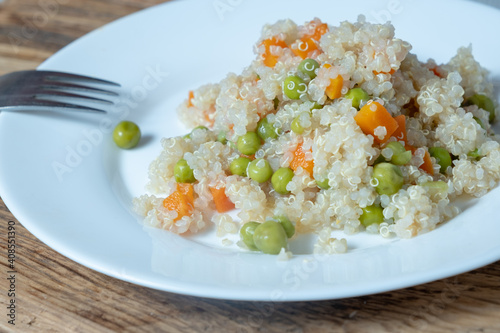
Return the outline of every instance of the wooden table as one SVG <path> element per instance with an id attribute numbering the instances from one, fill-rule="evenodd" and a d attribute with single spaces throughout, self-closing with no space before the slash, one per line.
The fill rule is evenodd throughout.
<path id="1" fill-rule="evenodd" d="M 24 229 L 0 199 L 1 290 L 0 331 L 33 332 L 198 332 L 202 331 L 215 332 L 399 332 L 500 332 L 500 262 L 465 274 L 415 287 L 376 295 L 339 300 L 314 302 L 277 303 L 226 301 L 185 296 L 149 289 L 111 278 L 75 263 L 49 248 Z M 65 45 L 88 32 L 120 17 L 161 2 L 156 0 L 7 0 L 0 4 L 0 75 L 11 71 L 34 68 Z M 7 315 L 8 267 L 6 242 L 9 221 L 15 221 L 17 247 L 16 258 L 16 293 L 17 307 L 15 327 L 9 324 Z"/>

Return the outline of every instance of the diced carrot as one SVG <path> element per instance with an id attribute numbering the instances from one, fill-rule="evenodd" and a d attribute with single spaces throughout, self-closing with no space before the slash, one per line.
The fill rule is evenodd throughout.
<path id="1" fill-rule="evenodd" d="M 194 98 L 194 93 L 193 91 L 189 91 L 188 102 L 188 107 L 192 107 L 194 106 L 192 102 L 192 101 Z"/>
<path id="2" fill-rule="evenodd" d="M 359 111 L 354 118 L 356 122 L 363 132 L 367 135 L 369 134 L 373 136 L 375 142 L 381 144 L 386 142 L 396 130 L 398 127 L 398 123 L 391 115 L 384 106 L 377 102 L 373 101 L 370 101 L 362 107 Z M 380 127 L 385 127 L 386 131 L 386 135 L 381 139 L 375 135 L 375 130 Z"/>
<path id="3" fill-rule="evenodd" d="M 424 163 L 419 167 L 431 175 L 434 175 L 434 171 L 430 156 L 430 155 L 428 151 L 425 151 L 424 159 Z"/>
<path id="4" fill-rule="evenodd" d="M 277 39 L 276 37 L 272 37 L 263 41 L 262 43 L 265 47 L 265 52 L 263 55 L 263 59 L 264 65 L 268 66 L 269 67 L 274 67 L 278 60 L 278 57 L 272 54 L 271 55 L 270 47 L 273 46 L 278 46 L 283 48 L 287 47 L 286 43 L 282 40 Z"/>
<path id="5" fill-rule="evenodd" d="M 418 167 L 431 175 L 434 175 L 434 171 L 431 159 L 431 157 L 428 151 L 426 149 L 423 159 L 423 164 Z M 413 155 L 417 149 L 417 148 L 414 147 L 407 144 L 405 147 L 406 150 L 411 150 L 412 152 Z"/>
<path id="6" fill-rule="evenodd" d="M 328 26 L 326 23 L 322 23 L 320 22 L 315 28 L 313 33 L 305 36 L 303 37 L 309 37 L 315 40 L 319 41 L 322 35 L 329 31 Z M 308 24 L 317 24 L 313 21 L 312 21 Z"/>
<path id="7" fill-rule="evenodd" d="M 318 48 L 315 42 L 312 38 L 304 38 L 297 40 L 297 41 L 292 47 L 292 51 L 296 56 L 300 56 L 302 59 L 306 59 L 310 53 L 318 49 Z"/>
<path id="8" fill-rule="evenodd" d="M 312 159 L 308 160 L 306 160 L 305 155 L 305 153 L 302 148 L 302 143 L 299 143 L 293 154 L 294 154 L 294 156 L 290 164 L 290 168 L 294 171 L 295 171 L 300 167 L 301 167 L 310 174 L 311 178 L 313 174 L 314 162 Z"/>
<path id="9" fill-rule="evenodd" d="M 215 119 L 215 108 L 209 110 L 205 110 L 203 115 L 207 125 L 210 127 L 211 127 L 214 125 Z"/>
<path id="10" fill-rule="evenodd" d="M 394 68 L 390 68 L 392 69 L 388 72 L 381 72 L 373 71 L 374 76 L 375 75 L 382 74 L 389 74 L 391 75 L 395 73 L 397 71 Z"/>
<path id="11" fill-rule="evenodd" d="M 221 188 L 214 187 L 210 187 L 210 191 L 211 191 L 216 208 L 216 209 L 219 213 L 223 213 L 231 210 L 235 208 L 235 206 L 233 202 L 226 196 L 225 191 L 225 187 L 219 187 Z"/>
<path id="12" fill-rule="evenodd" d="M 254 159 L 255 161 L 255 154 L 250 155 L 240 154 L 240 157 L 244 157 L 249 159 L 253 161 Z"/>
<path id="13" fill-rule="evenodd" d="M 178 220 L 185 216 L 191 215 L 193 211 L 194 205 L 194 189 L 192 184 L 188 183 L 177 183 L 177 189 L 163 201 L 163 205 L 167 210 L 172 211 L 176 211 L 178 214 L 174 221 Z"/>
<path id="14" fill-rule="evenodd" d="M 343 87 L 343 77 L 339 74 L 336 78 L 332 79 L 330 79 L 330 84 L 326 89 L 325 91 L 328 97 L 333 100 L 342 96 L 341 92 Z"/>
<path id="15" fill-rule="evenodd" d="M 404 141 L 406 145 L 407 140 L 406 125 L 406 119 L 404 115 L 401 115 L 394 117 L 394 121 L 395 119 L 398 124 L 398 128 L 392 133 L 392 136 L 396 138 L 399 141 Z"/>
<path id="16" fill-rule="evenodd" d="M 436 67 L 431 68 L 430 70 L 437 76 L 442 78 L 443 77 L 438 71 L 437 65 Z"/>

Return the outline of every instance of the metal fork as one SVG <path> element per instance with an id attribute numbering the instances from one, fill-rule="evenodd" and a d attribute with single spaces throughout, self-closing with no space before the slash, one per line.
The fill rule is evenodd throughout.
<path id="1" fill-rule="evenodd" d="M 9 73 L 0 77 L 0 111 L 9 110 L 34 110 L 71 109 L 105 113 L 105 110 L 87 105 L 90 103 L 99 103 L 109 105 L 114 104 L 112 100 L 100 98 L 106 96 L 113 98 L 119 95 L 115 91 L 102 88 L 107 87 L 120 87 L 118 83 L 91 77 L 61 72 L 37 70 L 28 70 Z M 74 104 L 75 101 L 83 101 L 84 105 L 78 104 Z"/>

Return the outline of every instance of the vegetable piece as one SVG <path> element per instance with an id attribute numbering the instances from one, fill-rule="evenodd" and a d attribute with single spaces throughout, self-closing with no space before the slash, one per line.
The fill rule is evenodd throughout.
<path id="1" fill-rule="evenodd" d="M 314 102 L 314 103 L 310 110 L 311 111 L 315 109 L 322 109 L 323 107 L 324 106 L 316 102 Z"/>
<path id="2" fill-rule="evenodd" d="M 380 144 L 386 142 L 396 130 L 398 127 L 398 123 L 390 114 L 383 105 L 378 102 L 370 101 L 361 108 L 354 118 L 357 124 L 366 135 L 372 135 L 375 142 Z M 376 130 L 385 127 L 386 134 L 382 137 L 375 135 Z"/>
<path id="3" fill-rule="evenodd" d="M 296 76 L 288 76 L 284 81 L 283 85 L 283 89 L 284 93 L 288 98 L 293 99 L 300 99 L 300 96 L 306 92 L 307 90 L 307 86 L 302 79 Z"/>
<path id="4" fill-rule="evenodd" d="M 295 117 L 291 124 L 291 129 L 294 133 L 298 134 L 302 134 L 304 132 L 304 128 L 301 126 L 300 121 L 300 116 L 296 116 L 298 117 Z"/>
<path id="5" fill-rule="evenodd" d="M 234 203 L 226 196 L 225 191 L 225 187 L 219 187 L 221 188 L 214 187 L 210 187 L 210 189 L 215 205 L 217 212 L 222 213 L 229 211 L 234 209 L 235 207 Z"/>
<path id="6" fill-rule="evenodd" d="M 327 177 L 322 180 L 316 180 L 316 184 L 319 185 L 317 186 L 323 189 L 328 189 L 330 188 L 329 184 L 329 180 Z"/>
<path id="7" fill-rule="evenodd" d="M 273 100 L 274 111 L 275 110 L 277 110 L 279 106 L 280 101 L 278 97 L 275 97 Z"/>
<path id="8" fill-rule="evenodd" d="M 477 161 L 481 159 L 482 157 L 483 156 L 479 153 L 479 149 L 477 148 L 472 151 L 470 151 L 467 155 L 467 156 L 472 158 L 473 159 Z"/>
<path id="9" fill-rule="evenodd" d="M 310 37 L 317 41 L 319 41 L 322 35 L 329 31 L 328 26 L 326 23 L 316 22 L 312 21 L 309 23 L 314 26 L 314 31 L 310 34 L 304 36 L 306 37 Z"/>
<path id="10" fill-rule="evenodd" d="M 272 37 L 263 41 L 261 45 L 265 45 L 265 51 L 263 55 L 263 64 L 269 67 L 274 67 L 276 64 L 278 60 L 278 56 L 275 55 L 271 53 L 271 47 L 280 47 L 285 48 L 287 47 L 286 43 L 282 40 L 277 39 L 276 37 Z"/>
<path id="11" fill-rule="evenodd" d="M 315 42 L 312 38 L 305 37 L 303 38 L 298 40 L 292 45 L 291 49 L 293 53 L 297 56 L 301 57 L 302 59 L 306 59 L 310 53 L 318 49 L 318 48 Z"/>
<path id="12" fill-rule="evenodd" d="M 254 132 L 247 132 L 247 133 L 239 137 L 238 138 L 237 143 L 237 147 L 239 151 L 243 154 L 248 155 L 253 155 L 260 148 L 261 144 L 261 142 L 259 136 Z"/>
<path id="13" fill-rule="evenodd" d="M 428 181 L 430 182 L 425 182 L 418 185 L 425 187 L 430 195 L 431 195 L 431 198 L 444 198 L 447 196 L 448 192 L 448 185 L 446 182 L 442 181 Z"/>
<path id="14" fill-rule="evenodd" d="M 471 105 L 471 104 L 475 105 L 484 110 L 489 112 L 490 113 L 489 118 L 489 123 L 493 123 L 495 119 L 495 106 L 493 102 L 490 98 L 485 95 L 481 94 L 476 94 L 470 97 L 469 97 L 465 103 L 467 105 Z"/>
<path id="15" fill-rule="evenodd" d="M 410 162 L 411 160 L 412 155 L 411 151 L 406 151 L 404 152 L 399 154 L 393 155 L 390 162 L 396 165 L 404 165 Z"/>
<path id="16" fill-rule="evenodd" d="M 344 97 L 352 100 L 352 106 L 358 109 L 362 101 L 367 102 L 370 98 L 367 92 L 361 88 L 357 87 L 358 88 L 353 88 L 348 91 L 345 95 Z"/>
<path id="17" fill-rule="evenodd" d="M 279 216 L 274 216 L 272 220 L 273 220 L 281 224 L 288 238 L 292 238 L 295 233 L 295 227 L 293 224 L 286 216 L 282 215 L 277 215 Z"/>
<path id="18" fill-rule="evenodd" d="M 385 148 L 388 148 L 392 150 L 393 154 L 390 160 L 392 164 L 399 165 L 404 165 L 408 163 L 411 159 L 412 154 L 411 151 L 407 151 L 401 143 L 397 141 L 393 141 L 388 143 Z"/>
<path id="19" fill-rule="evenodd" d="M 485 127 L 482 121 L 480 121 L 482 120 L 476 117 L 473 117 L 474 120 L 479 124 L 481 128 L 485 129 Z"/>
<path id="20" fill-rule="evenodd" d="M 194 98 L 194 93 L 193 91 L 189 91 L 188 98 L 188 107 L 192 107 L 194 106 L 192 102 L 192 101 Z"/>
<path id="21" fill-rule="evenodd" d="M 222 144 L 226 144 L 227 142 L 226 136 L 226 132 L 222 131 L 220 131 L 217 136 L 217 141 L 221 142 Z"/>
<path id="22" fill-rule="evenodd" d="M 185 159 L 180 159 L 176 164 L 174 168 L 174 176 L 175 180 L 179 183 L 192 183 L 196 181 L 192 170 Z"/>
<path id="23" fill-rule="evenodd" d="M 309 59 L 305 59 L 298 65 L 298 70 L 307 75 L 312 79 L 316 77 L 317 76 L 316 71 L 320 66 L 318 62 L 316 60 L 308 58 Z"/>
<path id="24" fill-rule="evenodd" d="M 163 205 L 167 210 L 172 211 L 176 211 L 178 214 L 174 221 L 181 219 L 182 217 L 191 215 L 193 211 L 194 207 L 194 189 L 192 184 L 186 183 L 177 183 L 177 189 L 163 201 Z"/>
<path id="25" fill-rule="evenodd" d="M 282 248 L 287 248 L 288 244 L 287 239 L 287 235 L 281 223 L 274 221 L 269 220 L 263 223 L 256 227 L 254 232 L 253 239 L 256 247 L 264 253 L 269 254 L 279 254 Z"/>
<path id="26" fill-rule="evenodd" d="M 429 152 L 430 156 L 434 157 L 439 165 L 440 165 L 440 173 L 445 174 L 448 167 L 452 165 L 451 155 L 449 153 L 446 149 L 439 147 L 431 147 L 430 149 L 429 147 Z"/>
<path id="27" fill-rule="evenodd" d="M 374 179 L 375 187 L 378 194 L 383 195 L 383 194 L 390 195 L 397 193 L 401 188 L 404 182 L 404 179 L 401 171 L 399 167 L 395 165 L 390 163 L 382 162 L 383 163 L 376 164 L 373 168 L 373 172 L 372 179 Z"/>
<path id="28" fill-rule="evenodd" d="M 278 129 L 273 126 L 273 125 L 269 123 L 267 117 L 265 117 L 260 120 L 257 125 L 257 133 L 260 138 L 265 141 L 268 139 L 276 139 L 278 136 Z"/>
<path id="29" fill-rule="evenodd" d="M 191 138 L 192 133 L 196 130 L 202 129 L 203 130 L 208 130 L 208 128 L 204 126 L 201 125 L 196 127 L 189 133 L 187 134 L 182 138 L 188 139 L 192 139 Z"/>
<path id="30" fill-rule="evenodd" d="M 325 92 L 328 97 L 333 100 L 342 96 L 341 92 L 343 87 L 343 77 L 339 74 L 336 78 L 330 79 L 330 85 L 326 88 Z"/>
<path id="31" fill-rule="evenodd" d="M 393 118 L 397 122 L 398 126 L 396 130 L 392 133 L 392 136 L 396 138 L 399 141 L 403 141 L 406 145 L 407 140 L 406 125 L 406 119 L 404 115 L 399 115 Z"/>
<path id="32" fill-rule="evenodd" d="M 274 172 L 271 178 L 271 182 L 274 189 L 277 193 L 282 194 L 287 194 L 291 192 L 286 189 L 287 184 L 291 181 L 294 175 L 294 171 L 289 168 L 281 167 L 283 168 L 280 168 Z"/>
<path id="33" fill-rule="evenodd" d="M 251 159 L 246 157 L 238 157 L 231 162 L 230 167 L 230 172 L 235 175 L 243 176 L 247 177 L 247 168 L 249 164 L 251 161 Z"/>
<path id="34" fill-rule="evenodd" d="M 311 158 L 311 160 L 306 160 L 305 152 L 303 151 L 302 147 L 302 143 L 299 143 L 293 154 L 295 155 L 290 163 L 290 168 L 294 171 L 295 171 L 300 167 L 301 167 L 310 174 L 311 178 L 313 174 L 314 162 Z"/>
<path id="35" fill-rule="evenodd" d="M 141 132 L 138 126 L 134 123 L 130 121 L 122 121 L 117 124 L 113 131 L 113 140 L 117 146 L 123 149 L 130 149 L 135 147 L 139 143 L 141 136 Z"/>
<path id="36" fill-rule="evenodd" d="M 421 166 L 420 164 L 420 168 L 425 171 L 431 175 L 434 175 L 434 171 L 431 159 L 430 160 L 430 155 L 428 151 L 425 151 L 424 159 L 423 157 L 424 162 Z"/>
<path id="37" fill-rule="evenodd" d="M 240 237 L 243 242 L 250 250 L 257 251 L 258 249 L 255 244 L 254 239 L 253 240 L 255 229 L 261 224 L 255 221 L 251 221 L 246 223 L 241 227 L 240 232 Z"/>
<path id="38" fill-rule="evenodd" d="M 363 224 L 366 228 L 370 225 L 375 223 L 378 224 L 382 223 L 384 220 L 383 210 L 381 206 L 379 205 L 373 204 L 375 205 L 368 206 L 362 209 L 364 211 L 363 212 L 359 219 L 362 225 Z"/>
<path id="39" fill-rule="evenodd" d="M 272 177 L 273 171 L 268 161 L 264 159 L 260 158 L 261 159 L 256 159 L 249 163 L 247 170 L 248 175 L 251 179 L 260 183 L 264 183 Z"/>
<path id="40" fill-rule="evenodd" d="M 374 76 L 375 75 L 382 74 L 389 74 L 391 75 L 395 73 L 397 71 L 393 68 L 390 68 L 392 69 L 388 72 L 383 72 L 373 71 Z"/>
<path id="41" fill-rule="evenodd" d="M 423 159 L 423 163 L 418 167 L 431 175 L 434 175 L 434 171 L 433 166 L 429 152 L 426 149 Z M 414 154 L 417 149 L 417 148 L 414 147 L 406 144 L 405 149 L 409 150 Z"/>

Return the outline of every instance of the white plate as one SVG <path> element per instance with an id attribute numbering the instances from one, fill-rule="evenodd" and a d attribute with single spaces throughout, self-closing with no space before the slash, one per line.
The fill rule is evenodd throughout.
<path id="1" fill-rule="evenodd" d="M 247 253 L 225 248 L 209 236 L 187 239 L 156 230 L 144 230 L 130 212 L 130 201 L 133 196 L 143 193 L 147 175 L 147 166 L 160 150 L 159 138 L 185 132 L 173 112 L 190 90 L 202 84 L 220 80 L 229 71 L 239 72 L 253 59 L 252 47 L 264 23 L 288 17 L 302 23 L 316 16 L 331 24 L 356 19 L 360 8 L 370 21 L 391 19 L 397 29 L 397 36 L 411 42 L 420 59 L 434 58 L 439 62 L 449 61 L 459 46 L 473 43 L 475 56 L 498 79 L 500 68 L 496 51 L 500 50 L 497 33 L 500 28 L 500 13 L 491 8 L 460 1 L 375 2 L 358 0 L 355 5 L 334 4 L 329 1 L 244 1 L 217 0 L 213 1 L 178 1 L 155 7 L 114 22 L 78 40 L 49 59 L 39 68 L 76 72 L 105 78 L 122 83 L 125 94 L 114 111 L 109 116 L 84 115 L 76 118 L 64 115 L 4 112 L 0 116 L 0 188 L 2 197 L 11 211 L 26 228 L 53 249 L 86 266 L 111 276 L 138 284 L 171 292 L 217 298 L 245 300 L 313 300 L 338 298 L 369 294 L 411 286 L 461 273 L 500 260 L 500 227 L 496 205 L 500 198 L 499 188 L 470 206 L 463 214 L 434 231 L 410 240 L 388 240 L 362 233 L 349 238 L 350 248 L 348 254 L 324 257 L 301 254 L 286 262 L 277 262 L 275 256 Z M 139 148 L 128 151 L 118 150 L 112 142 L 107 124 L 115 124 L 121 116 L 139 123 L 145 137 Z M 295 249 L 297 253 L 311 252 L 307 247 Z"/>

